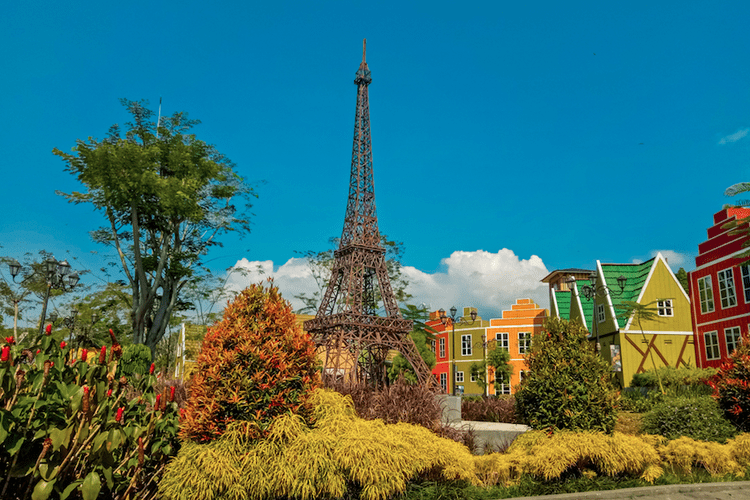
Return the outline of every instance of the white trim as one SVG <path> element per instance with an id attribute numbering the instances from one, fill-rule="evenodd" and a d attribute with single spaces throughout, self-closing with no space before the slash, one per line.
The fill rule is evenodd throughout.
<path id="1" fill-rule="evenodd" d="M 694 273 L 701 270 L 714 265 L 723 261 L 734 257 L 744 252 L 748 251 L 747 247 L 737 251 L 731 254 L 727 255 L 698 267 L 694 269 L 691 273 Z M 737 265 L 739 264 L 734 264 Z"/>
<path id="2" fill-rule="evenodd" d="M 577 287 L 577 281 L 573 283 L 573 290 L 571 290 L 571 300 L 574 296 L 578 307 L 579 313 L 582 320 L 582 324 L 586 330 L 590 330 L 587 325 L 586 318 L 583 311 L 582 306 L 578 292 Z"/>
<path id="3" fill-rule="evenodd" d="M 651 331 L 645 330 L 642 332 L 639 330 L 635 331 L 620 331 L 627 335 L 641 335 L 641 333 L 648 335 L 681 335 L 685 336 L 686 335 L 692 336 L 695 334 L 691 331 Z"/>
<path id="4" fill-rule="evenodd" d="M 521 328 L 532 328 L 536 327 L 543 326 L 543 322 L 538 323 L 525 325 L 507 325 L 493 326 L 488 328 L 488 330 L 493 329 L 500 329 Z"/>
<path id="5" fill-rule="evenodd" d="M 606 280 L 601 263 L 598 259 L 596 263 L 598 277 L 601 281 L 604 287 L 606 300 L 606 305 L 609 305 L 610 313 L 616 330 L 620 330 L 620 325 L 614 307 L 611 295 L 607 286 Z M 594 313 L 595 317 L 597 314 L 596 307 Z"/>
<path id="6" fill-rule="evenodd" d="M 747 312 L 747 313 L 719 319 L 707 322 L 699 323 L 696 322 L 696 327 L 700 327 L 717 323 L 734 320 L 737 319 L 746 317 L 750 317 L 750 312 Z"/>
<path id="7" fill-rule="evenodd" d="M 549 288 L 550 294 L 550 299 L 551 305 L 554 304 L 554 309 L 557 313 L 557 317 L 559 318 L 560 316 L 560 312 L 558 304 L 556 298 L 556 292 L 553 288 Z"/>

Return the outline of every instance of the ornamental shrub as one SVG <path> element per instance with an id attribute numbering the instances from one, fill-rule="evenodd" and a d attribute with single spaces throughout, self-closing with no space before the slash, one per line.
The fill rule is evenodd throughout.
<path id="1" fill-rule="evenodd" d="M 527 357 L 528 370 L 516 395 L 516 414 L 520 420 L 535 429 L 599 430 L 612 433 L 616 422 L 617 413 L 616 406 L 618 397 L 610 378 L 610 368 L 607 362 L 598 355 L 587 338 L 588 332 L 578 323 L 550 317 L 544 323 L 542 332 L 533 337 L 530 352 Z"/>
<path id="2" fill-rule="evenodd" d="M 424 479 L 447 481 L 460 480 L 477 483 L 472 456 L 464 445 L 437 436 L 423 427 L 404 423 L 387 424 L 380 420 L 364 420 L 357 416 L 350 398 L 328 389 L 317 389 L 308 400 L 311 411 L 307 422 L 298 415 L 288 413 L 274 420 L 265 439 L 255 439 L 250 422 L 235 421 L 229 424 L 221 437 L 205 444 L 187 442 L 174 461 L 169 464 L 159 487 L 161 496 L 167 500 L 206 500 L 277 499 L 282 498 L 308 500 L 324 498 L 359 498 L 363 500 L 386 500 L 404 491 L 411 480 Z"/>
<path id="3" fill-rule="evenodd" d="M 462 419 L 468 421 L 500 422 L 516 424 L 517 422 L 515 411 L 515 398 L 512 396 L 502 396 L 492 397 L 483 396 L 476 398 L 462 398 L 461 411 Z"/>
<path id="4" fill-rule="evenodd" d="M 729 357 L 728 361 L 722 364 L 717 374 L 710 380 L 709 384 L 714 391 L 713 396 L 716 400 L 728 419 L 738 428 L 744 432 L 750 431 L 750 343 L 744 336 L 742 341 Z"/>
<path id="5" fill-rule="evenodd" d="M 318 365 L 313 342 L 297 322 L 289 303 L 283 299 L 277 287 L 258 284 L 243 290 L 225 310 L 221 321 L 209 329 L 203 340 L 188 398 L 181 421 L 180 437 L 202 443 L 210 441 L 222 435 L 230 423 L 237 421 L 248 423 L 249 438 L 257 439 L 266 436 L 272 419 L 290 412 L 304 412 L 303 405 L 318 381 Z"/>
<path id="6" fill-rule="evenodd" d="M 725 442 L 737 434 L 737 429 L 726 418 L 716 402 L 709 396 L 701 396 L 697 397 L 672 397 L 654 406 L 652 410 L 644 414 L 642 421 L 642 431 L 649 434 L 661 435 L 669 439 L 675 439 L 685 436 L 697 440 L 706 441 Z"/>
<path id="7" fill-rule="evenodd" d="M 666 366 L 658 368 L 656 373 L 652 370 L 634 374 L 631 383 L 631 387 L 648 387 L 653 388 L 658 387 L 660 377 L 663 386 L 669 393 L 673 393 L 686 386 L 691 387 L 704 387 L 710 378 L 718 372 L 715 368 L 682 367 L 678 368 Z"/>
<path id="8" fill-rule="evenodd" d="M 149 499 L 154 497 L 163 466 L 177 451 L 177 406 L 172 400 L 172 390 L 167 390 L 165 397 L 154 394 L 155 377 L 147 374 L 139 380 L 115 376 L 122 350 L 112 334 L 112 346 L 103 346 L 96 356 L 88 351 L 73 351 L 48 325 L 45 336 L 31 338 L 25 347 L 17 346 L 11 337 L 7 339 L 0 362 L 0 498 L 44 500 L 48 498 L 114 498 Z M 141 396 L 129 400 L 131 385 Z"/>

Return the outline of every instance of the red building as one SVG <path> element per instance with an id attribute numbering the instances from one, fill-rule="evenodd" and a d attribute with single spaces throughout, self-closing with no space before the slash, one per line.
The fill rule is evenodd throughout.
<path id="1" fill-rule="evenodd" d="M 695 339 L 696 358 L 700 367 L 718 367 L 738 345 L 743 335 L 747 336 L 750 325 L 750 265 L 740 265 L 746 259 L 739 256 L 746 250 L 742 245 L 749 240 L 747 233 L 731 235 L 732 229 L 725 227 L 729 222 L 750 217 L 750 208 L 726 208 L 714 215 L 714 224 L 707 231 L 708 239 L 699 245 L 699 254 L 696 258 L 696 269 L 690 272 L 690 288 L 693 328 Z"/>

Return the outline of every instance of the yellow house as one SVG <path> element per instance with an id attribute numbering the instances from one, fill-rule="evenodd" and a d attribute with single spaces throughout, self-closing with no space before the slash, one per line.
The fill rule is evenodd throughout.
<path id="1" fill-rule="evenodd" d="M 696 366 L 696 361 L 691 318 L 690 299 L 671 270 L 665 258 L 659 253 L 652 259 L 640 264 L 603 264 L 598 260 L 591 280 L 570 280 L 571 295 L 569 317 L 571 321 L 580 321 L 590 333 L 592 341 L 598 344 L 602 355 L 609 363 L 621 387 L 629 386 L 634 374 L 665 366 Z M 636 303 L 647 312 L 639 317 L 638 311 L 628 311 L 625 302 Z"/>

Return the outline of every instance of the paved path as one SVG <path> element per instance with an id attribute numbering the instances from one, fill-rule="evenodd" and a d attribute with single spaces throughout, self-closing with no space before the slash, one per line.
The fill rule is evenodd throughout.
<path id="1" fill-rule="evenodd" d="M 513 500 L 565 500 L 586 499 L 590 500 L 597 499 L 602 500 L 619 499 L 656 500 L 750 500 L 750 480 L 740 482 L 720 482 L 631 488 L 603 491 L 529 497 L 518 497 Z"/>

